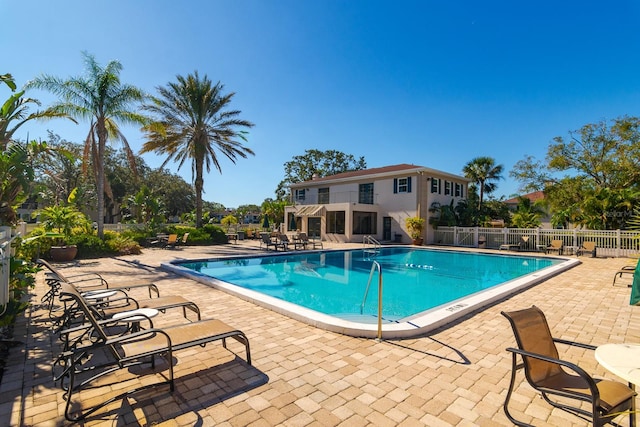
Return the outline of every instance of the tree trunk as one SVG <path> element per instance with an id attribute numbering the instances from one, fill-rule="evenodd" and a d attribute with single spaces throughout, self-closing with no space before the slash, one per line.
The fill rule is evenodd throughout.
<path id="1" fill-rule="evenodd" d="M 107 134 L 103 121 L 98 121 L 97 127 L 98 139 L 98 152 L 96 165 L 97 173 L 96 191 L 97 191 L 97 236 L 102 239 L 104 235 L 104 182 L 105 178 L 104 169 L 104 158 Z"/>
<path id="2" fill-rule="evenodd" d="M 196 173 L 194 185 L 196 194 L 196 219 L 195 217 L 196 228 L 202 228 L 202 217 L 203 203 L 202 199 L 203 185 L 203 167 L 204 159 L 196 159 L 195 165 Z"/>

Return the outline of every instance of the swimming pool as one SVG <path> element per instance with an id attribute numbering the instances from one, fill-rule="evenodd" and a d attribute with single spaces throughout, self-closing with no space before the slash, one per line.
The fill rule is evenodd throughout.
<path id="1" fill-rule="evenodd" d="M 576 259 L 507 255 L 395 246 L 383 248 L 374 256 L 360 249 L 328 251 L 309 251 L 271 255 L 174 262 L 164 267 L 270 308 L 316 326 L 350 335 L 363 336 L 376 336 L 371 332 L 377 332 L 378 280 L 377 269 L 366 292 L 373 261 L 378 261 L 383 273 L 383 336 L 388 338 L 415 335 L 434 328 L 518 290 L 535 284 L 576 264 Z"/>

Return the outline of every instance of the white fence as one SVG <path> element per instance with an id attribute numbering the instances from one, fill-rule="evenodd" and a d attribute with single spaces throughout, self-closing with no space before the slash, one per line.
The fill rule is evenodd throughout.
<path id="1" fill-rule="evenodd" d="M 0 316 L 6 310 L 9 299 L 10 293 L 9 285 L 10 273 L 11 244 L 12 238 L 12 231 L 11 227 L 4 226 L 0 228 Z"/>
<path id="2" fill-rule="evenodd" d="M 520 245 L 520 251 L 538 251 L 545 247 L 553 240 L 562 240 L 565 248 L 574 250 L 580 247 L 584 241 L 596 242 L 597 256 L 610 257 L 622 257 L 640 253 L 640 232 L 624 230 L 592 230 L 576 229 L 572 230 L 556 229 L 525 229 L 503 228 L 465 227 L 438 227 L 435 231 L 434 244 L 454 246 L 473 247 L 483 246 L 492 249 L 498 249 L 502 244 Z M 529 239 L 521 239 L 526 236 Z"/>

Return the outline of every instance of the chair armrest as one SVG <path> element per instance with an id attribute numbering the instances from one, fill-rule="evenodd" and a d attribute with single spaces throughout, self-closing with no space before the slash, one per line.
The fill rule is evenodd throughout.
<path id="1" fill-rule="evenodd" d="M 587 384 L 594 399 L 596 399 L 599 406 L 599 391 L 593 378 L 588 373 L 578 366 L 570 362 L 559 359 L 552 358 L 547 356 L 514 348 L 507 348 L 506 350 L 515 354 L 519 354 L 519 355 L 533 358 L 555 364 L 562 366 L 571 370 L 580 376 Z M 563 390 L 557 390 L 558 393 L 568 395 L 581 395 L 578 393 L 574 393 Z"/>
<path id="2" fill-rule="evenodd" d="M 562 339 L 554 338 L 553 337 L 553 341 L 559 343 L 567 345 L 574 346 L 591 350 L 594 350 L 598 347 L 592 345 L 576 342 Z"/>

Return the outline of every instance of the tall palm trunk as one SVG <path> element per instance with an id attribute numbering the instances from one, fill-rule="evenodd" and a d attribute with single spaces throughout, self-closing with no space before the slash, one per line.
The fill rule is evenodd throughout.
<path id="1" fill-rule="evenodd" d="M 196 228 L 200 228 L 202 225 L 202 219 L 203 203 L 202 199 L 203 185 L 203 165 L 204 161 L 202 158 L 198 158 L 195 163 L 195 171 L 196 173 L 194 185 L 195 185 L 196 199 Z"/>
<path id="2" fill-rule="evenodd" d="M 104 166 L 105 150 L 107 138 L 107 132 L 103 119 L 97 122 L 98 142 L 98 155 L 96 160 L 97 178 L 96 186 L 97 196 L 97 233 L 98 237 L 102 238 L 104 234 L 104 214 L 105 210 L 104 201 L 105 177 Z"/>

